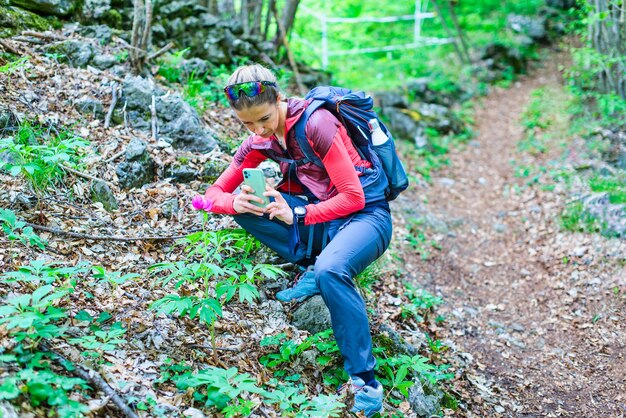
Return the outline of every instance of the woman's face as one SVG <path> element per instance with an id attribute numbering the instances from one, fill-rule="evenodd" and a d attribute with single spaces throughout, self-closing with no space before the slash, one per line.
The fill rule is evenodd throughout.
<path id="1" fill-rule="evenodd" d="M 251 132 L 264 138 L 269 138 L 279 129 L 280 111 L 279 102 L 272 104 L 266 103 L 245 108 L 241 110 L 234 110 L 237 117 Z"/>

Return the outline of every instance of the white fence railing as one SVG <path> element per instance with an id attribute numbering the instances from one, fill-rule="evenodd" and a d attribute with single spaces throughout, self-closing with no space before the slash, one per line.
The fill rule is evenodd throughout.
<path id="1" fill-rule="evenodd" d="M 300 8 L 308 14 L 318 19 L 321 27 L 321 54 L 322 67 L 327 68 L 331 56 L 364 54 L 378 52 L 386 52 L 405 49 L 410 49 L 433 45 L 439 45 L 454 42 L 453 38 L 421 37 L 422 20 L 436 17 L 435 13 L 430 12 L 426 12 L 428 5 L 428 0 L 415 0 L 415 13 L 410 15 L 379 17 L 344 18 L 330 17 L 311 10 L 301 5 Z M 414 21 L 413 36 L 412 42 L 401 44 L 394 44 L 382 46 L 363 48 L 358 48 L 343 50 L 330 50 L 328 43 L 328 28 L 332 24 L 387 23 L 401 22 L 402 21 Z"/>

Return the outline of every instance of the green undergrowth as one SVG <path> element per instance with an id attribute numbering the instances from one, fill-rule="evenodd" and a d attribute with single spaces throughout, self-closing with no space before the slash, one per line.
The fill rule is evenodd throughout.
<path id="1" fill-rule="evenodd" d="M 515 176 L 522 181 L 521 185 L 512 185 L 508 192 L 521 193 L 525 188 L 535 187 L 545 191 L 557 191 L 572 195 L 557 218 L 563 230 L 601 234 L 611 236 L 615 234 L 605 221 L 587 209 L 584 200 L 592 195 L 606 195 L 608 203 L 615 205 L 626 205 L 626 172 L 618 167 L 596 170 L 589 162 L 581 165 L 580 161 L 599 161 L 609 156 L 616 145 L 605 137 L 606 130 L 623 129 L 626 101 L 611 94 L 603 94 L 583 87 L 592 77 L 584 72 L 579 61 L 585 52 L 575 48 L 572 68 L 564 68 L 567 86 L 549 86 L 536 89 L 531 93 L 530 100 L 519 120 L 525 131 L 525 137 L 518 143 L 519 157 L 511 162 Z M 534 162 L 533 157 L 544 155 L 551 156 L 543 166 Z M 588 67 L 587 72 L 594 71 Z"/>
<path id="2" fill-rule="evenodd" d="M 64 128 L 58 129 L 53 126 L 47 126 L 31 123 L 27 121 L 16 127 L 15 132 L 8 136 L 0 139 L 0 153 L 4 154 L 0 162 L 0 171 L 4 171 L 13 176 L 23 177 L 28 183 L 37 196 L 41 200 L 49 187 L 54 185 L 61 181 L 66 173 L 66 168 L 72 169 L 80 168 L 81 160 L 85 153 L 85 148 L 89 145 L 87 141 L 73 133 L 71 129 Z"/>
<path id="3" fill-rule="evenodd" d="M 0 275 L 0 287 L 5 295 L 9 287 L 13 295 L 9 298 L 0 298 L 0 326 L 4 328 L 6 343 L 0 349 L 0 398 L 35 414 L 45 413 L 61 417 L 87 416 L 89 402 L 96 395 L 89 383 L 72 375 L 72 367 L 48 347 L 72 347 L 80 353 L 80 364 L 102 373 L 113 367 L 119 350 L 131 350 L 135 327 L 121 319 L 122 309 L 96 309 L 94 301 L 103 291 L 118 294 L 131 292 L 143 282 L 151 283 L 154 300 L 148 301 L 149 309 L 180 322 L 181 326 L 194 323 L 210 329 L 210 347 L 221 347 L 220 334 L 215 327 L 216 320 L 224 320 L 224 311 L 258 308 L 259 296 L 258 285 L 265 280 L 273 280 L 285 273 L 275 266 L 256 262 L 253 258 L 261 244 L 241 230 L 199 231 L 178 241 L 172 249 L 171 261 L 154 264 L 144 271 L 118 271 L 88 262 L 70 264 L 62 261 L 35 259 L 26 264 L 9 269 Z M 188 402 L 208 415 L 221 414 L 226 417 L 248 416 L 260 405 L 293 417 L 318 417 L 343 416 L 346 407 L 343 396 L 336 394 L 336 388 L 347 380 L 340 355 L 331 330 L 297 340 L 290 339 L 288 331 L 280 330 L 274 335 L 268 335 L 261 340 L 259 351 L 250 353 L 253 367 L 243 368 L 243 364 L 230 364 L 214 350 L 212 356 L 201 356 L 193 361 L 183 357 L 167 359 L 152 383 L 165 391 L 177 392 Z M 401 416 L 393 411 L 407 398 L 410 387 L 415 384 L 436 385 L 453 377 L 441 354 L 447 347 L 427 336 L 430 347 L 418 356 L 399 353 L 396 345 L 375 337 L 374 353 L 378 360 L 377 377 L 385 387 L 389 416 Z M 430 321 L 442 322 L 433 312 L 441 299 L 408 284 L 406 293 L 399 295 L 406 301 L 401 320 L 426 327 Z M 0 213 L 1 230 L 13 244 L 10 251 L 17 255 L 25 246 L 46 252 L 47 243 L 26 227 L 11 209 L 3 209 Z M 155 398 L 149 396 L 127 398 L 131 408 L 156 416 L 167 416 L 166 410 Z M 373 298 L 382 271 L 372 266 L 358 277 L 357 282 L 368 298 Z M 453 398 L 448 395 L 444 406 L 451 407 Z"/>

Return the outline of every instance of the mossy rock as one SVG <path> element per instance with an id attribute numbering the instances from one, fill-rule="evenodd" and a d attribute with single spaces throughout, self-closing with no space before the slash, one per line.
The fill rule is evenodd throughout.
<path id="1" fill-rule="evenodd" d="M 80 8 L 83 2 L 82 0 L 8 0 L 15 5 L 42 15 L 54 15 L 64 17 L 69 16 Z"/>
<path id="2" fill-rule="evenodd" d="M 86 67 L 96 53 L 95 49 L 91 44 L 71 39 L 48 46 L 46 49 L 48 53 L 61 54 L 59 61 L 68 63 L 71 67 Z"/>
<path id="3" fill-rule="evenodd" d="M 123 18 L 121 14 L 116 10 L 110 9 L 102 16 L 101 21 L 105 24 L 113 28 L 121 29 L 122 27 Z"/>
<path id="4" fill-rule="evenodd" d="M 0 6 L 0 38 L 12 36 L 24 30 L 29 30 L 44 31 L 50 29 L 50 24 L 46 19 L 26 10 L 11 6 Z"/>
<path id="5" fill-rule="evenodd" d="M 205 165 L 202 171 L 201 175 L 201 179 L 211 184 L 215 182 L 215 181 L 228 166 L 229 164 L 225 161 L 217 159 L 216 160 L 208 161 Z"/>
<path id="6" fill-rule="evenodd" d="M 92 199 L 95 202 L 101 202 L 106 211 L 111 212 L 117 210 L 119 206 L 115 196 L 107 184 L 101 181 L 96 181 L 93 185 L 91 189 Z"/>

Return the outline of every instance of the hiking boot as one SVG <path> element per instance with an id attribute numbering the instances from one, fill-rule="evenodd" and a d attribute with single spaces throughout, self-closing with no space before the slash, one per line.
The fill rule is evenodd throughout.
<path id="1" fill-rule="evenodd" d="M 354 376 L 341 388 L 343 389 L 346 385 L 348 390 L 354 394 L 354 405 L 351 411 L 352 413 L 363 412 L 367 418 L 373 417 L 377 413 L 382 413 L 383 409 L 383 386 L 375 380 L 376 388 L 365 384 L 361 378 Z"/>
<path id="2" fill-rule="evenodd" d="M 308 298 L 318 294 L 320 294 L 320 292 L 315 279 L 315 275 L 313 270 L 313 266 L 309 266 L 306 271 L 299 274 L 294 281 L 293 286 L 281 291 L 276 294 L 276 299 L 285 302 L 292 302 L 290 301 L 302 302 Z"/>

